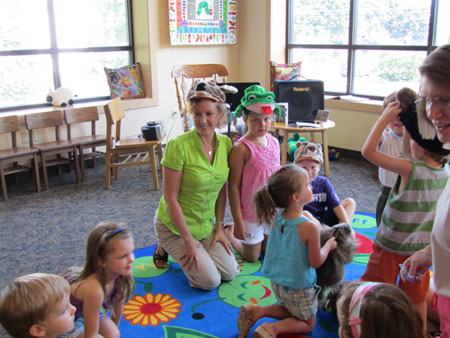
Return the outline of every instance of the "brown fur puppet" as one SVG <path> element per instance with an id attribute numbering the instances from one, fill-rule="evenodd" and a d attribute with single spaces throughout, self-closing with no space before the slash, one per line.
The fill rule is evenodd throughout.
<path id="1" fill-rule="evenodd" d="M 320 233 L 321 247 L 333 236 L 336 238 L 337 245 L 336 249 L 330 252 L 326 260 L 320 267 L 316 269 L 317 277 L 317 284 L 322 288 L 319 294 L 319 306 L 322 306 L 326 300 L 324 294 L 325 289 L 334 287 L 343 279 L 345 271 L 345 265 L 349 264 L 353 259 L 355 251 L 358 249 L 357 241 L 351 237 L 351 226 L 345 223 L 341 223 L 331 227 L 324 225 Z"/>

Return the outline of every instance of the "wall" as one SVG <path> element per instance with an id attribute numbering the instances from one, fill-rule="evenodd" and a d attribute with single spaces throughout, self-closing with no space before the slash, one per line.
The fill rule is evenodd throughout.
<path id="1" fill-rule="evenodd" d="M 336 126 L 328 131 L 328 142 L 330 146 L 357 151 L 361 151 L 363 145 L 374 124 L 382 112 L 382 106 L 381 102 L 377 103 L 359 103 L 336 100 L 326 100 L 325 104 L 326 109 L 330 110 L 330 119 L 336 123 Z"/>
<path id="2" fill-rule="evenodd" d="M 145 108 L 129 111 L 123 131 L 124 134 L 132 134 L 138 132 L 140 127 L 150 120 L 165 120 L 166 132 L 173 128 L 169 137 L 173 137 L 182 133 L 182 124 L 178 113 L 173 120 L 173 111 L 178 112 L 174 82 L 170 76 L 173 65 L 184 64 L 219 63 L 226 65 L 230 72 L 229 80 L 237 82 L 242 81 L 258 81 L 265 86 L 268 82 L 269 77 L 268 58 L 268 18 L 268 9 L 269 0 L 247 0 L 238 2 L 237 27 L 238 25 L 237 44 L 233 45 L 213 46 L 171 46 L 169 38 L 167 1 L 149 0 L 150 16 L 150 30 L 153 34 L 150 48 L 154 48 L 156 52 L 156 70 L 158 105 L 154 107 Z"/>

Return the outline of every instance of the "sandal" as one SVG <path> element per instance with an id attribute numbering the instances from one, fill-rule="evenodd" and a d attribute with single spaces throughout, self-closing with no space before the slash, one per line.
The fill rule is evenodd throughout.
<path id="1" fill-rule="evenodd" d="M 239 338 L 247 338 L 248 335 L 251 328 L 254 324 L 255 323 L 251 320 L 253 312 L 253 306 L 250 304 L 246 304 L 242 306 L 241 305 L 240 313 L 238 318 L 237 325 L 239 332 Z"/>
<path id="2" fill-rule="evenodd" d="M 158 245 L 157 246 L 153 254 L 153 262 L 156 268 L 161 269 L 167 268 L 168 264 L 167 265 L 168 259 L 168 254 L 163 248 Z M 160 255 L 161 250 L 165 253 L 161 254 Z"/>
<path id="3" fill-rule="evenodd" d="M 256 338 L 277 338 L 271 334 L 261 325 L 262 326 L 257 327 L 253 334 L 253 337 Z"/>

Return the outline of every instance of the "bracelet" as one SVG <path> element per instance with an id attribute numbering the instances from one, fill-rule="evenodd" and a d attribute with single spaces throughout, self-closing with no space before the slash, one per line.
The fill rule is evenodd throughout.
<path id="1" fill-rule="evenodd" d="M 223 225 L 226 223 L 223 221 L 218 221 L 220 222 L 216 222 L 216 224 Z"/>

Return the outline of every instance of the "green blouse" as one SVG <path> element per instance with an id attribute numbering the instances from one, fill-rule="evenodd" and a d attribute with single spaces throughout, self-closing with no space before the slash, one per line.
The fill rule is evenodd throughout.
<path id="1" fill-rule="evenodd" d="M 178 201 L 182 210 L 188 227 L 194 239 L 200 240 L 209 236 L 212 232 L 215 221 L 215 206 L 218 195 L 228 178 L 229 171 L 228 162 L 228 155 L 231 149 L 231 141 L 227 136 L 216 133 L 216 141 L 215 156 L 213 164 L 211 165 L 205 154 L 201 151 L 202 141 L 194 129 L 171 140 L 167 143 L 163 159 L 161 164 L 173 170 L 182 171 L 182 176 L 178 196 Z M 180 235 L 172 221 L 163 195 L 156 212 L 158 217 L 174 234 Z"/>

